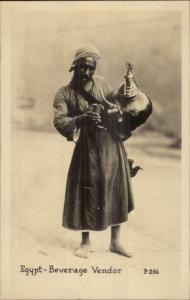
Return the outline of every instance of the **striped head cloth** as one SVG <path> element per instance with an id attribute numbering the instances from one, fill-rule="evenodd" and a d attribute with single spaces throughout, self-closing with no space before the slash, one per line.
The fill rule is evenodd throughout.
<path id="1" fill-rule="evenodd" d="M 77 49 L 77 50 L 75 54 L 74 60 L 69 70 L 70 72 L 74 70 L 76 64 L 79 60 L 87 57 L 91 57 L 97 62 L 100 58 L 101 56 L 99 50 L 93 46 L 89 45 L 85 45 L 81 47 Z"/>

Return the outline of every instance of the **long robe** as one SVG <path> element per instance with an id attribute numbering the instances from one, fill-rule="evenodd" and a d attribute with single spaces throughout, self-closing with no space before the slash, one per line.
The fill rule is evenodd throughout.
<path id="1" fill-rule="evenodd" d="M 83 124 L 80 129 L 80 136 L 74 150 L 68 174 L 66 187 L 63 220 L 64 227 L 76 230 L 101 230 L 105 229 L 109 226 L 119 224 L 127 220 L 129 212 L 134 209 L 134 205 L 130 172 L 126 152 L 122 140 L 117 134 L 117 126 L 110 124 L 108 130 L 92 125 L 87 125 Z M 54 100 L 54 111 L 55 113 L 54 124 L 57 130 L 70 141 L 73 140 L 74 133 L 77 127 L 76 116 L 85 113 L 89 108 L 89 104 L 75 87 L 71 83 L 59 89 Z M 108 99 L 113 94 L 113 90 L 107 83 L 103 77 L 98 76 L 94 76 L 93 81 L 93 86 L 91 90 L 91 94 L 98 102 L 102 103 L 102 99 L 100 93 L 100 88 L 103 92 L 104 96 Z M 123 123 L 119 125 L 125 132 L 126 136 L 130 135 L 129 123 L 124 119 Z"/>

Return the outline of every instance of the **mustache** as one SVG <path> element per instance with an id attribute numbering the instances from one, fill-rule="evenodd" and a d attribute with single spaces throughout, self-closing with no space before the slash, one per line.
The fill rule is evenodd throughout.
<path id="1" fill-rule="evenodd" d="M 81 75 L 81 78 L 87 80 L 92 76 L 89 75 Z"/>

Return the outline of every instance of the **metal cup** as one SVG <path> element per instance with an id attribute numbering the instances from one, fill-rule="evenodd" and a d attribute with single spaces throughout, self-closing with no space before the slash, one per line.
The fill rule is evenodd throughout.
<path id="1" fill-rule="evenodd" d="M 95 112 L 101 115 L 101 113 L 102 105 L 97 103 L 93 103 L 92 105 L 91 103 L 91 111 L 94 112 Z M 101 122 L 96 122 L 97 127 L 100 128 L 104 128 L 101 124 Z"/>

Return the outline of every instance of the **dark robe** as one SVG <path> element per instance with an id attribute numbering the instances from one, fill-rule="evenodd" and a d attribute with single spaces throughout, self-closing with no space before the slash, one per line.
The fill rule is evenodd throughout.
<path id="1" fill-rule="evenodd" d="M 122 139 L 117 133 L 122 130 L 122 136 L 127 138 L 130 134 L 130 123 L 129 118 L 124 118 L 124 121 L 118 125 L 117 121 L 108 122 L 108 130 L 92 125 L 81 124 L 80 129 L 80 137 L 76 144 L 69 169 L 66 187 L 63 220 L 64 227 L 76 230 L 102 230 L 111 225 L 115 225 L 124 222 L 128 219 L 128 214 L 134 207 L 131 179 L 127 156 Z M 73 140 L 74 133 L 77 128 L 76 116 L 82 114 L 89 109 L 89 104 L 71 82 L 68 86 L 60 88 L 57 93 L 54 100 L 54 109 L 55 113 L 54 124 L 57 130 L 70 141 Z M 113 91 L 102 76 L 94 76 L 93 81 L 93 86 L 91 90 L 91 94 L 99 103 L 103 103 L 99 90 L 102 89 L 104 95 L 107 99 L 111 99 Z"/>

